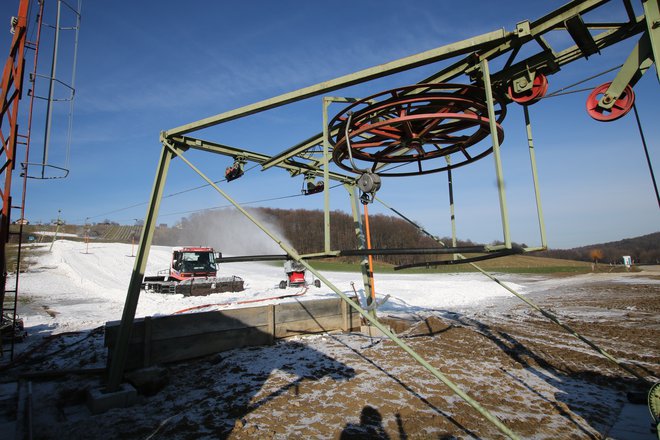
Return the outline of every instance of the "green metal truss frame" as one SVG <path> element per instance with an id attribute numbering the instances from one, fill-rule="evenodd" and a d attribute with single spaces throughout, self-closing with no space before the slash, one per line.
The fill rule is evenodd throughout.
<path id="1" fill-rule="evenodd" d="M 110 364 L 107 391 L 117 391 L 122 380 L 132 325 L 167 174 L 171 160 L 178 157 L 196 171 L 205 180 L 263 230 L 290 255 L 301 262 L 361 315 L 385 334 L 510 438 L 517 438 L 515 434 L 413 351 L 367 312 L 316 271 L 304 258 L 269 231 L 198 170 L 182 154 L 190 148 L 246 159 L 260 164 L 264 170 L 274 166 L 288 170 L 292 175 L 309 174 L 324 178 L 327 204 L 328 180 L 335 180 L 346 185 L 351 196 L 356 178 L 329 171 L 328 163 L 329 152 L 327 122 L 324 117 L 324 132 L 311 137 L 273 157 L 184 135 L 206 128 L 361 83 L 400 72 L 462 56 L 459 60 L 418 83 L 442 83 L 464 75 L 476 82 L 483 82 L 488 95 L 494 90 L 503 91 L 512 83 L 517 91 L 531 86 L 531 79 L 537 72 L 547 75 L 557 73 L 562 65 L 593 55 L 604 48 L 641 33 L 640 41 L 615 80 L 606 94 L 615 101 L 625 86 L 639 79 L 660 53 L 660 41 L 658 0 L 642 0 L 645 14 L 637 17 L 629 0 L 621 1 L 628 20 L 618 23 L 588 23 L 583 20 L 584 15 L 606 4 L 610 0 L 574 0 L 533 22 L 525 21 L 518 23 L 512 32 L 501 29 L 320 83 L 161 132 L 162 149 L 133 272 L 128 290 L 116 347 Z M 576 45 L 556 53 L 543 35 L 554 31 L 568 32 Z M 525 113 L 535 184 L 543 248 L 545 240 L 537 183 L 529 116 Z M 521 47 L 534 42 L 540 47 L 539 52 L 523 60 L 515 61 Z M 506 217 L 506 200 L 501 187 L 500 202 L 506 247 L 511 247 Z M 489 73 L 489 62 L 508 53 L 508 58 L 500 71 Z M 496 157 L 496 172 L 501 186 L 501 165 Z M 321 159 L 312 159 L 316 151 L 322 151 Z M 492 98 L 488 97 L 489 112 L 493 111 Z M 324 252 L 329 253 L 329 241 L 325 241 Z M 496 135 L 492 140 L 497 145 Z"/>

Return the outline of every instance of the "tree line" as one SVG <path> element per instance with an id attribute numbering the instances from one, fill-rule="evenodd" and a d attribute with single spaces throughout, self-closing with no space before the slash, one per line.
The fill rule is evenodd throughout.
<path id="1" fill-rule="evenodd" d="M 157 228 L 154 234 L 154 244 L 170 245 L 199 244 L 211 245 L 234 254 L 255 254 L 255 248 L 248 246 L 241 236 L 262 233 L 234 209 L 227 208 L 220 210 L 212 210 L 195 213 L 182 219 L 175 228 Z M 324 214 L 322 210 L 286 209 L 261 207 L 247 209 L 251 214 L 271 228 L 299 253 L 304 254 L 323 252 L 324 247 Z M 604 263 L 621 263 L 624 255 L 631 256 L 635 264 L 660 264 L 660 232 L 639 237 L 569 249 L 555 249 L 534 253 L 534 256 Z M 400 218 L 381 214 L 374 214 L 369 216 L 371 245 L 372 249 L 417 248 L 442 248 L 438 242 L 421 232 L 419 228 Z M 346 250 L 359 248 L 353 216 L 341 211 L 331 211 L 330 216 L 330 241 L 332 250 Z M 437 260 L 452 257 L 439 255 L 374 255 L 375 261 L 397 265 Z M 468 239 L 458 240 L 457 246 L 476 246 L 477 244 Z M 451 238 L 441 236 L 440 240 L 450 247 Z M 274 244 L 267 253 L 281 252 Z M 241 250 L 239 246 L 246 246 L 250 251 Z M 224 229 L 229 230 L 220 241 Z M 359 258 L 346 258 L 356 262 Z M 500 244 L 495 241 L 489 244 Z"/>
<path id="2" fill-rule="evenodd" d="M 540 256 L 585 261 L 596 261 L 604 263 L 621 264 L 623 256 L 630 256 L 634 264 L 660 264 L 660 232 L 650 234 L 633 238 L 629 238 L 617 241 L 591 245 L 569 249 L 551 249 L 538 254 Z"/>
<path id="3" fill-rule="evenodd" d="M 300 254 L 320 253 L 324 250 L 325 237 L 324 228 L 324 214 L 322 210 L 293 209 L 281 209 L 262 207 L 247 210 L 262 222 L 275 228 L 277 233 Z M 369 215 L 371 249 L 419 248 L 442 248 L 439 243 L 421 232 L 417 227 L 402 219 L 381 214 Z M 222 209 L 195 213 L 185 218 L 173 229 L 155 231 L 153 244 L 174 245 L 209 242 L 208 230 L 211 225 L 226 225 L 237 220 L 236 211 L 229 209 Z M 356 233 L 356 226 L 352 215 L 341 211 L 331 211 L 330 216 L 330 242 L 332 250 L 352 250 L 358 248 L 358 239 Z M 375 261 L 396 265 L 435 260 L 439 259 L 437 255 L 378 255 L 373 257 Z M 471 246 L 476 245 L 468 240 L 459 240 L 457 246 Z M 231 249 L 230 243 L 214 244 L 222 249 Z M 344 257 L 345 260 L 359 261 L 359 257 Z M 451 244 L 451 238 L 440 239 L 446 244 Z M 242 219 L 242 223 L 249 223 L 247 219 Z M 216 226 L 218 231 L 223 226 Z M 241 238 L 234 235 L 234 240 Z M 250 225 L 244 224 L 245 229 Z"/>

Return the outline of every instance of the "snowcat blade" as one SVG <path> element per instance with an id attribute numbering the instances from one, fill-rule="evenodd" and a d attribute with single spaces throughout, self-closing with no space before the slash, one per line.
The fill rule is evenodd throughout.
<path id="1" fill-rule="evenodd" d="M 244 290 L 244 283 L 242 278 L 235 276 L 230 277 L 194 279 L 184 280 L 176 283 L 174 293 L 182 294 L 185 296 L 206 296 L 214 293 L 227 292 L 239 292 Z"/>

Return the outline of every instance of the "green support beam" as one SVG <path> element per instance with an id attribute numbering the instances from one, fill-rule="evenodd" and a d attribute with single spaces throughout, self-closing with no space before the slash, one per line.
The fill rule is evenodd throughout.
<path id="1" fill-rule="evenodd" d="M 356 236 L 358 243 L 358 249 L 363 250 L 367 249 L 365 232 L 359 207 L 359 198 L 357 194 L 357 189 L 355 185 L 344 185 L 349 194 L 351 210 L 354 223 Z M 369 274 L 368 256 L 364 255 L 360 264 L 363 282 L 365 298 L 373 298 L 372 293 L 373 289 L 371 283 L 371 278 Z"/>
<path id="2" fill-rule="evenodd" d="M 523 106 L 527 137 L 533 183 L 535 198 L 537 209 L 537 214 L 539 225 L 541 244 L 541 248 L 536 250 L 543 250 L 547 249 L 547 243 L 545 226 L 541 201 L 536 160 L 530 120 L 528 106 Z"/>
<path id="3" fill-rule="evenodd" d="M 457 235 L 455 213 L 454 193 L 453 188 L 453 179 L 451 165 L 451 159 L 449 155 L 445 157 L 448 168 L 447 171 L 448 187 L 449 205 L 450 213 L 450 217 L 452 236 L 452 247 L 457 248 Z M 453 255 L 454 259 L 456 258 L 456 254 Z"/>
<path id="4" fill-rule="evenodd" d="M 178 136 L 174 136 L 168 140 L 184 149 L 192 148 L 197 150 L 215 153 L 231 157 L 239 156 L 256 163 L 261 164 L 265 163 L 271 160 L 271 156 L 214 142 L 188 137 Z M 285 162 L 282 162 L 275 166 L 286 170 L 294 174 L 301 174 L 310 173 L 317 177 L 324 177 L 324 170 L 319 168 L 314 164 L 298 162 L 290 159 Z M 356 177 L 348 176 L 339 173 L 328 171 L 328 179 L 344 183 L 353 183 Z"/>
<path id="5" fill-rule="evenodd" d="M 122 381 L 128 352 L 131 333 L 146 267 L 163 193 L 171 160 L 180 150 L 163 146 L 155 177 L 151 196 L 145 219 L 132 273 L 129 284 L 116 344 L 110 363 L 108 381 L 106 389 L 109 392 L 117 391 Z"/>
<path id="6" fill-rule="evenodd" d="M 487 59 L 482 59 L 480 66 L 481 68 L 488 110 L 488 114 L 495 166 L 499 199 L 504 241 L 507 249 L 511 249 L 512 245 L 511 241 L 504 181 L 497 127 L 490 77 L 489 65 Z"/>
<path id="7" fill-rule="evenodd" d="M 324 190 L 324 252 L 330 252 L 331 243 L 330 242 L 330 225 L 329 174 L 329 154 L 330 146 L 328 124 L 328 108 L 331 102 L 328 98 L 324 98 L 322 102 L 322 113 L 323 135 L 323 140 L 322 144 L 323 148 L 323 168 Z"/>
<path id="8" fill-rule="evenodd" d="M 629 55 L 626 61 L 613 81 L 600 99 L 598 105 L 603 108 L 607 109 L 611 109 L 629 84 L 632 88 L 650 67 L 653 63 L 651 45 L 648 35 L 646 31 L 642 36 Z"/>
<path id="9" fill-rule="evenodd" d="M 660 61 L 660 0 L 641 0 L 644 8 L 646 20 L 646 27 L 650 41 L 651 49 L 656 65 L 656 73 L 659 83 L 660 81 L 660 68 L 657 66 Z"/>

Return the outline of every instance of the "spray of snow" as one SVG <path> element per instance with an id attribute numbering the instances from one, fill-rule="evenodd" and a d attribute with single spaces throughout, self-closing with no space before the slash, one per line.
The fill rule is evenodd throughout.
<path id="1" fill-rule="evenodd" d="M 187 244 L 210 246 L 226 255 L 258 255 L 284 253 L 277 243 L 239 211 L 232 209 L 224 209 L 220 211 L 206 213 L 191 220 L 191 225 L 186 232 Z M 251 209 L 250 214 L 254 217 L 279 239 L 287 242 L 279 237 L 283 235 L 276 224 L 260 215 L 259 211 Z"/>

